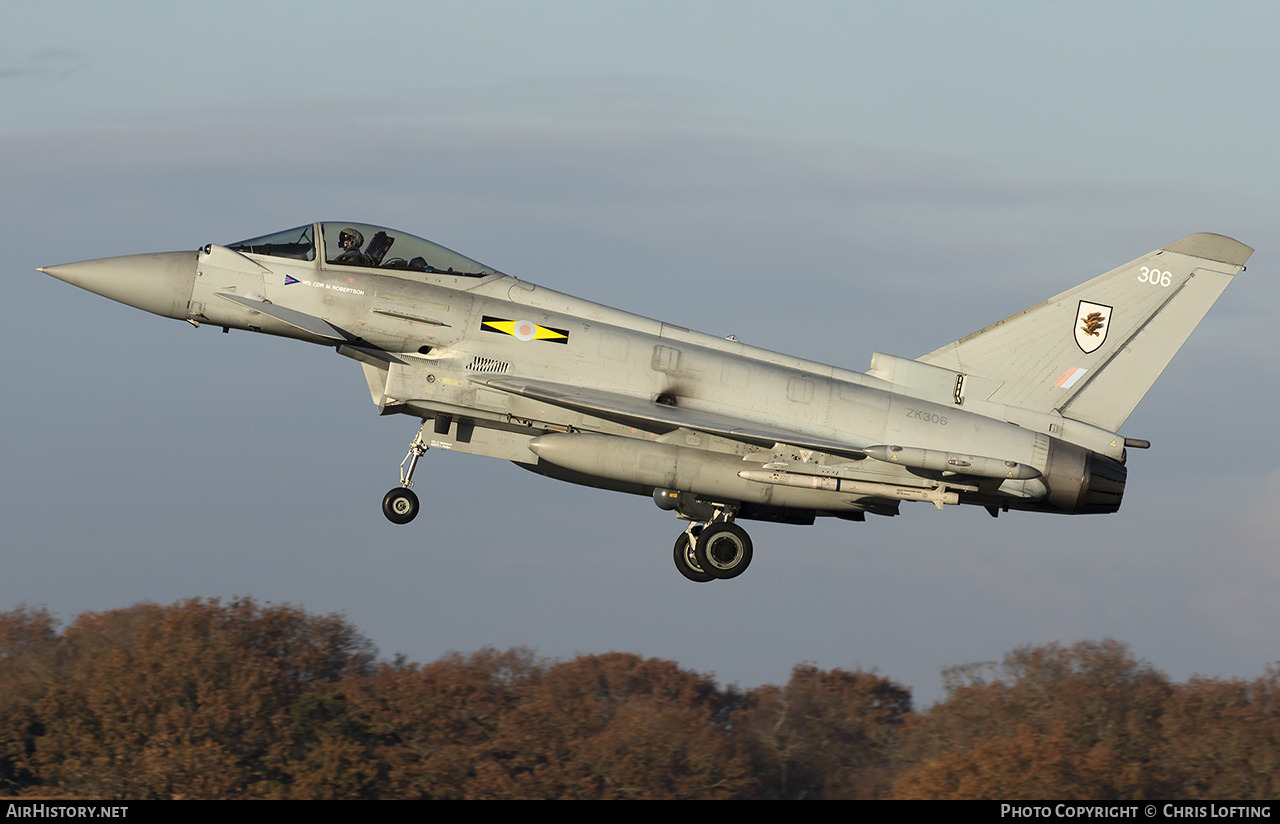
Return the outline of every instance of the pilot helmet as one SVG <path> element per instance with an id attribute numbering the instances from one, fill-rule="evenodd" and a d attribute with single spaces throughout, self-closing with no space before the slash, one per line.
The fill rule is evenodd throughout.
<path id="1" fill-rule="evenodd" d="M 358 248 L 363 245 L 364 241 L 363 235 L 357 229 L 348 227 L 343 229 L 340 233 L 339 238 L 339 245 L 341 249 Z"/>

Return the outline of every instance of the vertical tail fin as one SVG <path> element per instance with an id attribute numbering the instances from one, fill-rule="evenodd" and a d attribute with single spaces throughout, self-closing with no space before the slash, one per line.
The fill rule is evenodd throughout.
<path id="1" fill-rule="evenodd" d="M 1200 233 L 1190 235 L 1059 295 L 928 354 L 917 360 L 999 382 L 987 400 L 1037 411 L 1053 411 L 1116 432 L 1254 250 L 1223 235 Z"/>

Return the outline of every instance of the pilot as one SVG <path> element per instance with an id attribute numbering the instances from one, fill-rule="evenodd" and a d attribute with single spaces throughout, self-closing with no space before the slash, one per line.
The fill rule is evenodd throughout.
<path id="1" fill-rule="evenodd" d="M 364 240 L 362 233 L 354 228 L 349 227 L 341 230 L 338 241 L 338 245 L 343 250 L 331 261 L 338 264 L 365 266 L 372 265 L 369 257 L 361 250 Z"/>

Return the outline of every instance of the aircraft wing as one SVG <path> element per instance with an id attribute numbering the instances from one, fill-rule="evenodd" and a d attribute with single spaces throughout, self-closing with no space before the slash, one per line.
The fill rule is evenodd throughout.
<path id="1" fill-rule="evenodd" d="M 769 448 L 779 443 L 854 459 L 863 459 L 867 455 L 858 445 L 833 440 L 780 427 L 743 420 L 728 415 L 661 404 L 645 398 L 639 398 L 607 391 L 519 378 L 496 378 L 479 381 L 491 388 L 594 416 L 625 425 L 662 433 L 684 428 Z"/>

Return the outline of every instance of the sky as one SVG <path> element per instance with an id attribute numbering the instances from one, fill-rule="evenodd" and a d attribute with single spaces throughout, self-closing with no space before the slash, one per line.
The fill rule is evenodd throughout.
<path id="1" fill-rule="evenodd" d="M 8 42 L 0 46 L 0 204 L 9 351 L 0 366 L 0 610 L 40 604 L 62 616 L 180 598 L 245 596 L 343 614 L 387 655 L 425 662 L 449 652 L 524 645 L 551 659 L 616 650 L 669 659 L 738 687 L 785 682 L 795 664 L 876 671 L 912 689 L 921 708 L 941 698 L 943 668 L 994 659 L 1021 645 L 1114 637 L 1172 677 L 1255 678 L 1280 656 L 1280 446 L 1275 435 L 1280 363 L 1275 82 L 1280 78 L 1280 8 L 1271 3 L 749 2 L 76 3 L 51 1 L 6 9 Z M 429 451 L 414 477 L 423 512 L 410 526 L 392 526 L 379 510 L 418 423 L 404 416 L 377 417 L 358 365 L 320 346 L 163 320 L 42 276 L 38 265 L 232 242 L 316 220 L 371 222 L 418 234 L 527 281 L 662 320 L 859 371 L 876 351 L 914 358 L 1194 231 L 1226 233 L 1257 251 L 1121 431 L 1154 445 L 1131 453 L 1125 501 L 1118 514 L 1080 518 L 904 503 L 901 516 L 800 527 L 746 522 L 757 548 L 751 570 L 735 581 L 695 586 L 674 571 L 670 550 L 683 525 L 644 498 L 564 485 L 492 459 Z"/>

